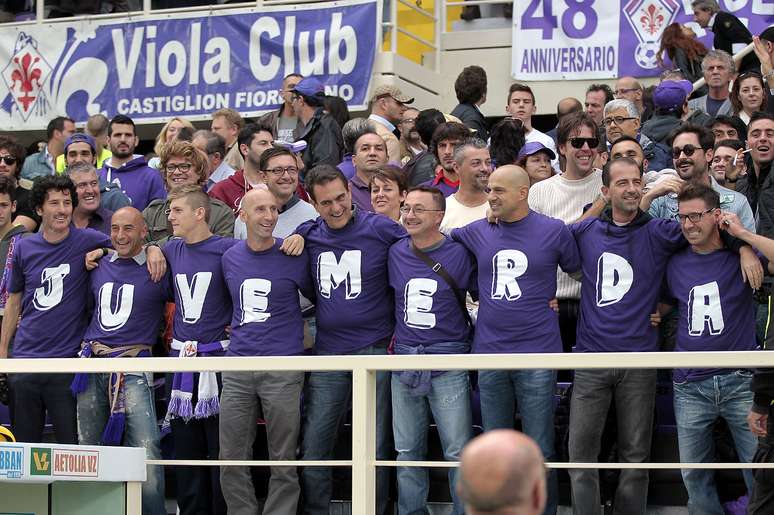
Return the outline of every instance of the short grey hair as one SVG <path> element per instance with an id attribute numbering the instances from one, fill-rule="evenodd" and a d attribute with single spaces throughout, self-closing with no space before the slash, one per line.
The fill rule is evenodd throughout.
<path id="1" fill-rule="evenodd" d="M 720 7 L 716 0 L 694 0 L 691 4 L 692 9 L 696 10 L 697 9 L 711 12 L 712 13 L 716 13 L 720 11 Z"/>
<path id="2" fill-rule="evenodd" d="M 704 73 L 708 66 L 710 61 L 722 61 L 726 67 L 731 73 L 735 72 L 736 68 L 733 58 L 728 52 L 722 50 L 714 49 L 710 50 L 702 60 L 701 66 Z"/>
<path id="3" fill-rule="evenodd" d="M 353 153 L 355 144 L 360 137 L 366 134 L 371 133 L 377 134 L 375 124 L 366 118 L 359 117 L 351 119 L 344 124 L 341 130 L 346 152 L 349 153 Z"/>
<path id="4" fill-rule="evenodd" d="M 604 116 L 607 117 L 610 112 L 620 109 L 626 109 L 628 116 L 634 118 L 639 118 L 640 114 L 638 109 L 636 105 L 631 101 L 626 99 L 616 99 L 607 103 L 604 108 Z"/>
<path id="5" fill-rule="evenodd" d="M 69 178 L 75 173 L 94 173 L 99 178 L 99 174 L 95 166 L 89 163 L 77 163 L 72 166 L 67 166 L 66 171 Z"/>
<path id="6" fill-rule="evenodd" d="M 467 138 L 454 148 L 454 152 L 453 157 L 455 162 L 459 165 L 463 164 L 464 158 L 464 154 L 465 150 L 469 147 L 479 150 L 488 148 L 487 143 L 481 139 L 477 138 Z"/>

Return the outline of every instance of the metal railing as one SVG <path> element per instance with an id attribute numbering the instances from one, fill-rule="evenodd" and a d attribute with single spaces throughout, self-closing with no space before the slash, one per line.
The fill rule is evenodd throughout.
<path id="1" fill-rule="evenodd" d="M 521 354 L 342 356 L 248 357 L 162 358 L 46 359 L 0 359 L 0 373 L 102 373 L 118 371 L 128 372 L 263 371 L 352 371 L 352 460 L 312 461 L 295 460 L 281 461 L 259 460 L 228 461 L 224 460 L 147 460 L 148 465 L 231 466 L 348 466 L 352 468 L 352 513 L 371 515 L 375 509 L 375 467 L 455 467 L 455 462 L 376 460 L 376 371 L 416 370 L 583 369 L 760 368 L 774 367 L 774 352 L 746 351 L 741 352 Z M 551 468 L 634 469 L 731 469 L 774 468 L 774 464 L 716 463 L 552 463 L 546 465 Z"/>

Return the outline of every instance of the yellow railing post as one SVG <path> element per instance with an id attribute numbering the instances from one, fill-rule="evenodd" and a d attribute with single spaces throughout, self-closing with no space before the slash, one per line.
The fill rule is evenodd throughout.
<path id="1" fill-rule="evenodd" d="M 376 477 L 376 469 L 375 465 L 376 453 L 376 371 L 366 369 L 364 364 L 353 370 L 352 393 L 352 514 L 374 515 L 376 498 L 375 491 Z"/>

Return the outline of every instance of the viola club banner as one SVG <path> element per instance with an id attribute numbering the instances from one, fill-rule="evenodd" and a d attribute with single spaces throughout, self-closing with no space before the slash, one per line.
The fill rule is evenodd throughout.
<path id="1" fill-rule="evenodd" d="M 318 77 L 326 86 L 326 93 L 343 97 L 352 108 L 363 108 L 367 103 L 367 92 L 375 55 L 377 10 L 375 0 L 355 0 L 294 8 L 289 7 L 253 9 L 226 12 L 188 13 L 144 18 L 129 22 L 109 20 L 20 26 L 0 31 L 0 127 L 6 130 L 41 129 L 55 116 L 66 115 L 80 123 L 96 112 L 110 117 L 124 113 L 139 122 L 164 122 L 171 116 L 203 117 L 222 107 L 234 108 L 248 117 L 276 108 L 282 102 L 278 92 L 284 77 L 291 73 Z"/>
<path id="2" fill-rule="evenodd" d="M 657 65 L 657 52 L 664 29 L 674 21 L 691 27 L 707 48 L 712 48 L 713 32 L 700 28 L 694 21 L 690 0 L 514 0 L 513 29 L 512 77 L 519 80 L 606 79 L 629 75 L 638 77 L 658 75 L 664 70 Z M 748 27 L 752 34 L 758 34 L 774 23 L 774 0 L 719 0 L 721 9 L 734 14 Z"/>

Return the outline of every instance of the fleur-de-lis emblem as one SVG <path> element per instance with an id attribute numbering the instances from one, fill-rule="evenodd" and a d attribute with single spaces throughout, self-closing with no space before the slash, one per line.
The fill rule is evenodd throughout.
<path id="1" fill-rule="evenodd" d="M 17 82 L 20 83 L 20 88 L 21 96 L 17 96 L 17 100 L 22 103 L 24 112 L 28 110 L 30 105 L 38 96 L 30 94 L 41 88 L 42 69 L 36 64 L 40 61 L 40 57 L 34 57 L 29 53 L 25 53 L 23 57 L 14 57 L 13 61 L 17 67 L 12 72 L 11 77 L 12 81 L 10 89 L 15 90 L 17 86 Z"/>
<path id="2" fill-rule="evenodd" d="M 640 22 L 645 31 L 650 34 L 656 34 L 664 23 L 665 18 L 660 9 L 655 4 L 650 4 L 640 18 Z"/>

